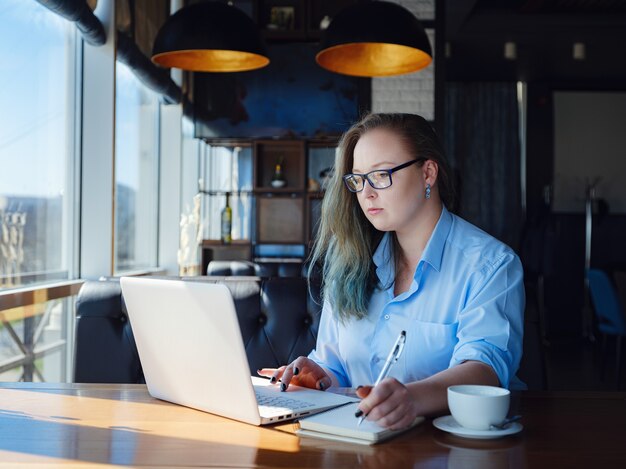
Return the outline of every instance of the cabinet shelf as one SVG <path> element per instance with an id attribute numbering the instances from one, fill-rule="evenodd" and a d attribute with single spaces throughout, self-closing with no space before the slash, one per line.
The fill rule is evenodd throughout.
<path id="1" fill-rule="evenodd" d="M 266 195 L 270 196 L 274 194 L 278 194 L 283 195 L 287 194 L 300 195 L 305 192 L 302 190 L 295 190 L 289 187 L 281 188 L 261 187 L 254 190 L 254 193 L 258 195 Z"/>
<path id="2" fill-rule="evenodd" d="M 220 195 L 224 196 L 228 194 L 229 195 L 250 195 L 254 194 L 254 191 L 250 190 L 199 190 L 198 192 L 202 194 L 209 195 Z"/>
<path id="3" fill-rule="evenodd" d="M 202 247 L 212 247 L 221 246 L 225 247 L 234 246 L 248 246 L 252 245 L 251 240 L 234 240 L 230 243 L 224 243 L 220 240 L 206 239 L 202 241 Z"/>

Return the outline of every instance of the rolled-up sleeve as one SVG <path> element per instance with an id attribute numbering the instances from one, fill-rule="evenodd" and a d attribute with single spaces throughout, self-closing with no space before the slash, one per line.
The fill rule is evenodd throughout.
<path id="1" fill-rule="evenodd" d="M 307 357 L 314 361 L 327 370 L 333 373 L 337 379 L 340 386 L 346 387 L 351 385 L 346 375 L 345 367 L 339 353 L 338 326 L 331 307 L 329 301 L 324 301 L 317 338 L 316 347 Z"/>
<path id="2" fill-rule="evenodd" d="M 457 342 L 450 363 L 450 367 L 469 360 L 479 361 L 490 365 L 497 374 L 501 386 L 508 388 L 511 380 L 518 369 L 522 354 L 523 320 L 525 301 L 522 266 L 518 257 L 512 252 L 504 252 L 500 258 L 491 264 L 487 265 L 473 276 L 473 283 L 468 289 L 468 299 L 458 316 Z"/>

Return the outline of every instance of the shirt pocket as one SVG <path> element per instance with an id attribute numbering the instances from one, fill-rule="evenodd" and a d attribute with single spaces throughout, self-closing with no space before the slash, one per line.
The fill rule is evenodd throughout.
<path id="1" fill-rule="evenodd" d="M 456 344 L 458 340 L 456 336 L 458 326 L 457 322 L 448 324 L 428 322 L 417 320 L 411 320 L 408 326 L 404 355 L 406 383 L 426 378 L 448 368 Z"/>

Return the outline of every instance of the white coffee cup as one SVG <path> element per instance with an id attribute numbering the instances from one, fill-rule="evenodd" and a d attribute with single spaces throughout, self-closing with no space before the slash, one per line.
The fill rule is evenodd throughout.
<path id="1" fill-rule="evenodd" d="M 449 409 L 455 420 L 462 426 L 469 429 L 480 430 L 489 430 L 491 425 L 497 425 L 502 423 L 505 419 L 509 410 L 510 398 L 510 391 L 506 389 L 498 387 L 481 385 L 458 385 L 448 387 L 447 393 Z"/>

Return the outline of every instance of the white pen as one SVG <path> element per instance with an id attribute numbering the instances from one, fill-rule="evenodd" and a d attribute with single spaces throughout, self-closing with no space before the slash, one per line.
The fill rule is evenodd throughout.
<path id="1" fill-rule="evenodd" d="M 394 345 L 391 350 L 374 384 L 375 388 L 382 380 L 386 378 L 392 366 L 399 358 L 404 348 L 406 340 L 406 331 L 402 330 L 400 334 Z M 362 422 L 366 417 L 368 415 L 363 415 L 362 411 L 359 410 L 356 414 L 357 417 L 361 416 L 357 425 L 360 426 Z"/>

